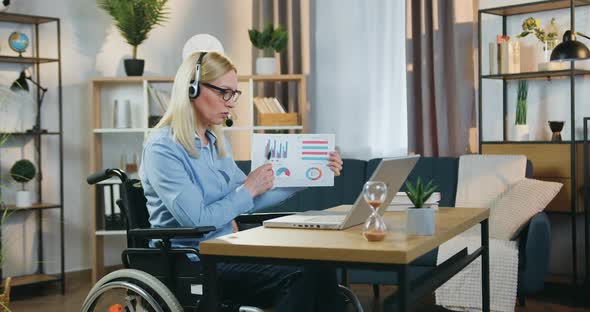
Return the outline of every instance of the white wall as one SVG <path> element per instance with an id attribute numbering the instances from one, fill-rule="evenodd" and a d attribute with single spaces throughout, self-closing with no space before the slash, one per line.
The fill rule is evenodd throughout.
<path id="1" fill-rule="evenodd" d="M 571 139 L 570 104 L 570 79 L 553 80 L 529 80 L 527 123 L 530 129 L 531 140 L 549 140 L 551 135 L 547 121 L 552 120 L 566 120 L 562 136 L 565 141 Z M 552 273 L 565 274 L 572 272 L 571 216 L 549 214 L 552 230 L 551 258 L 549 271 Z M 502 82 L 485 80 L 483 84 L 483 140 L 502 140 Z M 523 20 L 530 16 L 541 19 L 543 27 L 549 22 L 551 18 L 555 17 L 559 26 L 559 36 L 560 40 L 565 30 L 569 29 L 570 22 L 569 9 L 509 17 L 507 23 L 507 34 L 514 38 L 516 34 L 521 33 L 521 24 Z M 590 117 L 590 106 L 586 104 L 590 94 L 590 81 L 586 78 L 576 78 L 576 139 L 580 141 L 583 137 L 583 117 Z M 484 75 L 488 73 L 488 58 L 487 43 L 495 41 L 495 36 L 502 33 L 501 18 L 485 15 L 482 19 L 482 70 Z M 521 41 L 521 62 L 522 70 L 534 71 L 534 64 L 540 61 L 540 50 L 537 45 L 537 39 L 530 35 Z M 508 137 L 510 140 L 515 117 L 516 90 L 517 82 L 508 82 L 508 110 L 509 116 Z M 585 33 L 590 33 L 590 7 L 576 9 L 576 30 Z M 583 270 L 583 218 L 579 215 L 577 225 L 578 249 L 578 269 Z M 486 0 L 479 0 L 481 9 L 531 2 L 536 1 Z M 576 63 L 577 68 L 590 68 L 590 61 L 581 61 Z M 582 38 L 578 38 L 583 44 L 590 45 L 590 41 Z"/>
<path id="2" fill-rule="evenodd" d="M 125 76 L 122 61 L 131 54 L 131 49 L 125 42 L 112 24 L 110 17 L 96 6 L 96 0 L 58 0 L 54 1 L 13 1 L 9 11 L 16 13 L 61 17 L 61 31 L 64 132 L 65 247 L 66 259 L 66 272 L 90 268 L 91 257 L 90 242 L 91 236 L 89 195 L 91 190 L 84 181 L 89 169 L 90 125 L 89 80 L 95 77 L 110 76 Z M 241 74 L 249 74 L 251 70 L 251 48 L 246 31 L 251 25 L 251 1 L 206 1 L 177 1 L 169 1 L 170 19 L 163 27 L 156 27 L 138 50 L 138 57 L 146 60 L 145 75 L 173 75 L 181 61 L 181 49 L 187 39 L 196 33 L 211 33 L 223 42 L 226 52 L 236 64 Z M 7 262 L 4 273 L 14 275 L 29 273 L 36 268 L 36 236 L 34 215 L 21 214 L 13 219 L 10 225 L 3 229 L 3 246 L 7 246 Z M 45 240 L 46 268 L 51 272 L 59 272 L 59 216 L 57 212 L 45 212 L 43 233 Z M 44 104 L 42 124 L 47 128 L 56 130 L 57 94 L 57 65 L 41 65 L 43 85 L 49 88 Z M 59 201 L 56 173 L 57 139 L 44 146 L 44 200 Z M 2 172 L 6 172 L 13 161 L 21 156 L 32 157 L 32 151 L 30 147 L 23 150 L 17 146 L 4 150 L 1 159 Z M 123 237 L 107 238 L 107 264 L 120 263 L 120 252 L 124 246 Z M 53 27 L 41 37 L 41 51 L 42 55 L 56 56 Z M 19 67 L 3 67 L 1 69 L 0 84 L 9 85 L 18 75 Z M 30 34 L 30 28 L 18 25 L 0 28 L 0 38 L 7 38 L 13 27 Z M 9 202 L 14 200 L 13 190 L 17 187 L 10 185 L 6 195 Z M 13 54 L 2 39 L 1 54 Z"/>

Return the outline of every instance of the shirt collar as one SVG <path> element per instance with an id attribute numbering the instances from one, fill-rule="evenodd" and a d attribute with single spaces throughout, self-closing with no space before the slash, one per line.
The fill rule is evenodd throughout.
<path id="1" fill-rule="evenodd" d="M 217 138 L 216 137 L 214 133 L 214 132 L 209 129 L 207 129 L 205 133 L 207 136 L 211 144 L 215 144 Z M 202 147 L 201 140 L 195 132 L 195 138 L 197 143 L 197 147 Z"/>

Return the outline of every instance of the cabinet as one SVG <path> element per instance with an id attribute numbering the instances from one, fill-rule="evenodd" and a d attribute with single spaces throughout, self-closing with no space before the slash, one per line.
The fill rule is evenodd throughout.
<path id="1" fill-rule="evenodd" d="M 479 84 L 478 94 L 479 104 L 479 151 L 484 154 L 525 154 L 533 163 L 535 178 L 563 183 L 563 188 L 546 210 L 550 213 L 563 213 L 571 216 L 572 269 L 573 267 L 572 283 L 576 284 L 578 280 L 577 234 L 576 221 L 580 213 L 585 212 L 582 199 L 583 194 L 582 163 L 583 147 L 580 132 L 582 125 L 576 116 L 576 84 L 589 76 L 590 71 L 577 66 L 575 61 L 569 62 L 569 69 L 549 71 L 538 71 L 504 74 L 491 74 L 483 65 L 483 53 L 487 48 L 487 42 L 495 41 L 495 38 L 482 38 L 482 18 L 495 19 L 501 27 L 496 34 L 508 35 L 508 22 L 516 19 L 519 25 L 527 17 L 548 12 L 564 15 L 563 9 L 569 10 L 569 22 L 568 29 L 572 29 L 575 24 L 575 15 L 576 7 L 589 6 L 590 2 L 584 1 L 556 0 L 558 1 L 542 1 L 480 10 L 478 18 L 478 48 Z M 562 111 L 567 111 L 566 125 L 569 129 L 569 138 L 562 142 L 540 141 L 528 141 L 520 142 L 510 141 L 507 135 L 509 131 L 508 88 L 519 80 L 564 81 L 558 86 L 548 83 L 546 88 L 554 90 L 560 86 L 568 86 L 569 98 L 562 99 L 555 105 Z M 501 108 L 502 139 L 498 140 L 487 140 L 483 136 L 483 127 L 486 123 L 483 104 Z M 502 107 L 482 95 L 493 80 L 501 84 Z M 521 28 L 510 30 L 510 35 L 519 34 Z M 521 61 L 530 56 L 521 54 Z M 557 35 L 560 40 L 565 29 Z M 586 260 L 586 273 L 590 266 Z M 542 124 L 547 125 L 547 119 Z M 586 243 L 589 237 L 585 237 Z"/>
<path id="2" fill-rule="evenodd" d="M 143 141 L 150 132 L 148 120 L 162 113 L 153 98 L 150 88 L 155 88 L 164 93 L 171 89 L 173 77 L 116 77 L 112 78 L 97 78 L 90 82 L 93 128 L 92 133 L 91 172 L 110 167 L 121 167 L 121 158 L 132 159 L 134 154 L 140 159 Z M 301 74 L 291 74 L 289 75 L 247 76 L 238 76 L 238 88 L 243 92 L 235 107 L 234 126 L 225 129 L 225 134 L 230 142 L 236 160 L 250 159 L 251 137 L 253 133 L 266 131 L 307 133 L 309 105 L 307 101 L 306 76 Z M 111 235 L 125 236 L 125 230 L 114 231 L 104 229 L 104 208 L 94 193 L 93 203 L 92 238 L 92 277 L 95 282 L 104 274 L 105 258 L 105 237 Z M 257 124 L 258 116 L 253 100 L 255 95 L 267 96 L 270 89 L 277 95 L 287 112 L 297 113 L 299 124 L 288 126 L 264 126 Z M 114 128 L 113 111 L 115 99 L 119 102 L 129 100 L 132 117 L 128 128 Z"/>
<path id="3" fill-rule="evenodd" d="M 4 13 L 0 13 L 0 22 L 7 27 L 13 27 L 30 37 L 30 47 L 20 56 L 7 49 L 0 52 L 0 62 L 8 72 L 16 78 L 22 70 L 26 69 L 34 81 L 42 85 L 56 82 L 57 88 L 50 88 L 46 91 L 55 95 L 56 101 L 43 100 L 43 91 L 28 80 L 29 91 L 33 96 L 35 105 L 29 114 L 43 114 L 42 118 L 25 126 L 21 131 L 0 132 L 0 136 L 8 136 L 7 144 L 0 151 L 0 160 L 5 168 L 9 168 L 15 160 L 24 156 L 32 161 L 37 169 L 37 176 L 26 186 L 29 190 L 34 189 L 36 200 L 30 207 L 18 207 L 8 204 L 0 207 L 12 214 L 34 214 L 35 220 L 37 246 L 31 247 L 37 249 L 37 257 L 33 261 L 36 266 L 35 273 L 11 278 L 13 287 L 52 282 L 60 283 L 62 294 L 65 290 L 64 269 L 64 210 L 63 171 L 62 100 L 60 33 L 60 18 Z M 48 232 L 53 232 L 51 236 L 59 239 L 57 252 L 44 253 L 48 250 L 44 243 Z M 54 35 L 55 48 L 41 50 L 39 43 L 40 37 L 50 34 Z M 43 218 L 56 218 L 60 220 L 54 222 L 58 228 L 43 229 L 47 221 Z M 59 266 L 58 274 L 46 274 L 46 263 Z M 41 81 L 41 71 L 50 71 L 51 81 Z M 16 252 L 23 255 L 16 245 L 6 247 L 5 253 Z M 10 151 L 10 147 L 17 147 L 22 153 L 16 156 Z M 0 116 L 0 120 L 13 119 L 18 116 Z M 47 125 L 41 124 L 41 120 L 50 120 Z M 0 172 L 0 176 L 6 176 L 7 172 Z M 34 115 L 30 116 L 32 121 L 36 119 Z M 32 259 L 21 259 L 26 262 Z M 47 54 L 54 55 L 47 58 Z M 9 105 L 15 103 L 3 103 Z M 33 151 L 29 153 L 31 146 Z"/>

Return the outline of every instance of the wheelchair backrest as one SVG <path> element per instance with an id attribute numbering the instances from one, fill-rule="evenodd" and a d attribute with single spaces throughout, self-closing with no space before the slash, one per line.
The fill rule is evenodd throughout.
<path id="1" fill-rule="evenodd" d="M 140 181 L 136 179 L 131 179 L 123 182 L 123 191 L 122 198 L 123 204 L 122 211 L 124 211 L 125 215 L 127 229 L 150 228 L 151 226 L 149 222 L 149 214 L 146 206 L 147 201 L 144 195 L 143 189 Z M 128 247 L 146 247 L 147 242 L 140 240 L 133 240 L 128 237 Z"/>

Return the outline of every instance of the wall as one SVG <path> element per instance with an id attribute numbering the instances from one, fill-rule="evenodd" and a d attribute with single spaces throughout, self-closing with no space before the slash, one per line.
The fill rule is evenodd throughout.
<path id="1" fill-rule="evenodd" d="M 63 101 L 65 218 L 65 234 L 66 272 L 90 268 L 90 213 L 89 196 L 91 188 L 83 181 L 89 170 L 90 126 L 89 80 L 95 77 L 110 76 L 125 76 L 122 60 L 131 55 L 131 50 L 113 25 L 110 16 L 97 8 L 95 0 L 58 0 L 54 1 L 13 1 L 8 12 L 61 17 L 61 30 Z M 138 50 L 138 57 L 146 60 L 145 75 L 173 75 L 181 61 L 181 49 L 186 40 L 196 33 L 211 33 L 223 42 L 226 52 L 236 64 L 241 74 L 249 74 L 251 70 L 251 50 L 246 30 L 251 26 L 251 1 L 169 1 L 170 19 L 163 27 L 156 27 Z M 3 229 L 3 246 L 7 247 L 7 262 L 4 273 L 14 275 L 31 273 L 36 267 L 35 215 L 20 214 L 13 216 L 12 223 Z M 59 272 L 59 216 L 57 212 L 46 212 L 43 224 L 43 233 L 45 240 L 46 267 L 49 272 Z M 56 130 L 57 102 L 57 65 L 43 65 L 41 78 L 43 85 L 49 88 L 44 104 L 42 124 L 47 128 Z M 44 199 L 58 201 L 59 196 L 57 185 L 57 140 L 52 139 L 44 147 L 43 169 L 45 173 Z M 22 156 L 32 157 L 31 143 L 24 149 L 19 148 L 20 143 L 3 151 L 1 166 L 4 173 L 14 161 Z M 120 263 L 120 252 L 124 246 L 123 237 L 107 238 L 106 264 Z M 42 52 L 52 51 L 50 56 L 56 56 L 54 28 L 48 28 L 40 38 Z M 21 66 L 1 66 L 0 85 L 9 85 L 18 75 Z M 30 28 L 18 25 L 9 25 L 0 27 L 0 38 L 7 38 L 9 33 L 15 28 L 30 34 Z M 15 185 L 10 184 L 6 193 L 8 202 L 13 201 Z M 2 39 L 1 54 L 15 55 Z"/>
<path id="2" fill-rule="evenodd" d="M 527 123 L 530 127 L 530 140 L 549 140 L 551 135 L 547 122 L 549 120 L 567 120 L 562 134 L 563 140 L 568 140 L 572 137 L 570 126 L 570 84 L 569 79 L 555 80 L 529 80 Z M 550 273 L 569 274 L 572 270 L 572 264 L 571 217 L 564 215 L 551 214 L 550 218 L 552 229 L 552 246 L 550 268 Z M 483 140 L 502 140 L 502 81 L 483 81 Z M 514 38 L 516 34 L 521 33 L 521 24 L 523 20 L 530 16 L 541 19 L 543 27 L 547 24 L 552 17 L 556 18 L 560 33 L 559 38 L 570 27 L 569 9 L 509 17 L 507 23 L 507 34 Z M 581 140 L 583 136 L 583 130 L 582 118 L 590 115 L 590 108 L 586 100 L 590 95 L 590 83 L 587 79 L 576 78 L 576 140 Z M 502 33 L 501 18 L 485 15 L 482 19 L 482 74 L 488 74 L 488 52 L 487 44 L 495 39 L 495 35 Z M 521 40 L 521 70 L 533 71 L 534 65 L 541 60 L 541 51 L 534 36 L 530 36 Z M 516 92 L 517 82 L 510 82 L 508 86 L 507 98 L 509 118 L 508 136 L 510 140 L 515 117 Z M 576 9 L 576 30 L 585 33 L 590 32 L 590 7 Z M 578 252 L 578 268 L 583 270 L 583 221 L 581 215 L 577 222 Z M 536 1 L 479 0 L 479 8 L 482 9 Z M 588 69 L 590 65 L 588 61 L 581 61 L 576 63 L 576 67 Z M 584 44 L 589 45 L 589 41 L 579 38 Z"/>

